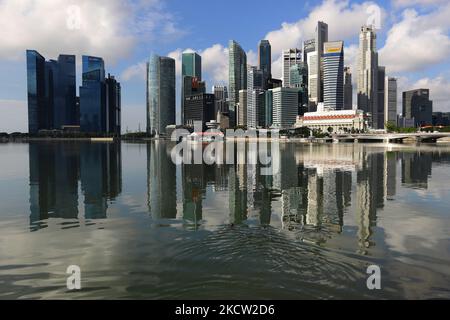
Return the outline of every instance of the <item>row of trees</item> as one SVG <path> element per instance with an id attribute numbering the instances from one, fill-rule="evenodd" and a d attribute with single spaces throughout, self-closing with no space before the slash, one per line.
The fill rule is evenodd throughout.
<path id="1" fill-rule="evenodd" d="M 414 128 L 416 127 L 408 128 L 404 128 L 398 127 L 396 123 L 394 122 L 390 122 L 386 123 L 386 128 L 387 132 L 392 133 L 414 133 L 418 131 L 427 132 L 436 132 L 434 131 L 441 132 L 450 132 L 450 126 L 442 127 L 444 126 L 429 126 L 422 128 Z"/>

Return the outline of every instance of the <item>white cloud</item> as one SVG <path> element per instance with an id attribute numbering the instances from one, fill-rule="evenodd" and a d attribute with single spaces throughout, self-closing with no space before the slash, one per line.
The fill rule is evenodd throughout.
<path id="1" fill-rule="evenodd" d="M 146 66 L 146 62 L 144 61 L 139 63 L 138 63 L 131 66 L 125 69 L 122 73 L 120 77 L 120 81 L 128 81 L 132 79 L 133 78 L 137 78 L 141 80 L 145 80 Z"/>
<path id="2" fill-rule="evenodd" d="M 430 98 L 433 102 L 433 111 L 439 111 L 450 112 L 450 82 L 447 77 L 441 75 L 434 78 L 430 78 L 428 77 L 415 80 L 409 77 L 405 76 L 398 77 L 397 81 L 398 85 L 398 113 L 402 113 L 402 92 L 421 88 L 430 89 Z"/>
<path id="3" fill-rule="evenodd" d="M 426 88 L 430 89 L 430 99 L 433 100 L 433 111 L 445 111 L 450 112 L 450 83 L 448 79 L 443 77 L 444 76 L 440 76 L 432 79 L 430 78 L 424 78 L 416 81 L 411 89 Z"/>
<path id="4" fill-rule="evenodd" d="M 202 66 L 205 73 L 209 76 L 210 80 L 214 82 L 210 85 L 219 84 L 228 84 L 228 59 L 229 61 L 228 52 L 228 48 L 224 47 L 220 44 L 216 44 L 211 47 L 199 52 L 202 56 Z"/>
<path id="5" fill-rule="evenodd" d="M 265 38 L 269 40 L 272 46 L 272 53 L 277 60 L 283 49 L 301 47 L 303 41 L 314 37 L 315 30 L 318 21 L 322 21 L 328 24 L 329 28 L 329 40 L 346 40 L 358 35 L 361 26 L 367 23 L 370 15 L 366 10 L 375 3 L 371 2 L 365 2 L 361 4 L 351 4 L 345 0 L 326 0 L 320 5 L 314 8 L 307 17 L 296 22 L 292 23 L 283 23 L 280 29 L 269 32 Z M 384 15 L 383 11 L 380 7 L 381 19 L 383 19 Z"/>
<path id="6" fill-rule="evenodd" d="M 406 9 L 403 13 L 401 21 L 393 25 L 388 33 L 385 45 L 380 51 L 380 63 L 386 66 L 389 72 L 408 72 L 422 70 L 447 61 L 450 54 L 450 40 L 447 30 L 449 26 L 448 16 L 450 13 L 450 4 L 432 13 L 425 15 L 419 15 L 414 9 Z"/>
<path id="7" fill-rule="evenodd" d="M 56 57 L 59 53 L 86 54 L 102 56 L 109 61 L 114 62 L 119 58 L 127 56 L 138 42 L 151 40 L 155 34 L 165 35 L 160 38 L 170 38 L 179 34 L 174 25 L 174 20 L 171 15 L 165 12 L 160 0 L 144 1 L 137 1 L 103 0 L 97 1 L 79 0 L 71 4 L 64 0 L 42 0 L 38 1 L 28 0 L 1 0 L 0 5 L 0 38 L 2 42 L 0 49 L 0 58 L 7 59 L 23 59 L 26 49 L 36 49 L 49 58 Z"/>
<path id="8" fill-rule="evenodd" d="M 410 7 L 418 5 L 424 6 L 437 5 L 442 4 L 447 2 L 449 0 L 393 0 L 392 2 L 395 7 Z"/>

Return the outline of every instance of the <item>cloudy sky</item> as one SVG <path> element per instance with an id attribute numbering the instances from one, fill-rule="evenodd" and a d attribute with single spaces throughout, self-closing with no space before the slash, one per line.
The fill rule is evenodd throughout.
<path id="1" fill-rule="evenodd" d="M 386 66 L 388 75 L 399 78 L 399 90 L 426 87 L 430 88 L 436 111 L 450 111 L 450 33 L 450 2 L 446 0 L 400 0 L 366 1 L 331 0 L 316 1 L 280 0 L 275 2 L 271 0 L 232 0 L 222 1 L 200 0 L 194 1 L 172 0 L 0 0 L 0 132 L 27 131 L 26 70 L 25 49 L 36 49 L 48 59 L 55 58 L 61 53 L 78 55 L 77 67 L 79 79 L 81 66 L 80 59 L 82 54 L 100 56 L 105 59 L 107 70 L 122 82 L 123 129 L 134 130 L 145 127 L 145 63 L 151 52 L 176 58 L 179 83 L 181 53 L 186 50 L 196 50 L 202 55 L 203 72 L 209 91 L 214 84 L 227 84 L 228 70 L 227 44 L 229 39 L 235 39 L 247 50 L 249 63 L 257 64 L 256 50 L 259 39 L 268 38 L 272 44 L 274 77 L 281 77 L 281 63 L 279 59 L 282 49 L 299 46 L 304 39 L 312 38 L 316 21 L 321 20 L 329 24 L 329 40 L 344 40 L 346 64 L 351 65 L 356 73 L 359 27 L 368 22 L 379 24 L 378 43 L 381 64 Z"/>

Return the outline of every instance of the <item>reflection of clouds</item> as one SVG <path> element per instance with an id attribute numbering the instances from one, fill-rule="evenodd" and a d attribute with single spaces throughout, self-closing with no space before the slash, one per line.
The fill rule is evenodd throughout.
<path id="1" fill-rule="evenodd" d="M 432 253 L 441 240 L 447 240 L 450 233 L 449 224 L 437 219 L 425 216 L 422 216 L 427 213 L 421 212 L 416 212 L 416 216 L 404 219 L 406 218 L 402 215 L 395 217 L 396 216 L 391 216 L 388 223 L 380 223 L 385 230 L 387 236 L 386 241 L 393 250 L 400 252 L 404 254 L 411 253 L 417 253 L 420 248 L 433 249 L 428 252 Z M 408 214 L 414 214 L 411 210 Z"/>
<path id="2" fill-rule="evenodd" d="M 450 189 L 449 185 L 450 177 L 448 166 L 433 165 L 432 179 L 428 179 L 428 189 L 424 190 L 419 190 L 421 189 L 414 190 L 415 194 L 419 196 L 424 199 L 428 198 L 432 198 L 438 203 L 445 199 L 450 199 Z M 444 202 L 441 203 L 444 204 Z"/>

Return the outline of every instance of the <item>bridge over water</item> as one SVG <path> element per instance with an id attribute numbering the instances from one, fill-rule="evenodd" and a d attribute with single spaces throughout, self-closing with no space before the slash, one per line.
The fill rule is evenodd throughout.
<path id="1" fill-rule="evenodd" d="M 442 138 L 450 138 L 450 133 L 424 133 L 399 133 L 377 134 L 342 134 L 332 135 L 333 141 L 342 142 L 356 142 L 354 141 L 363 142 L 368 142 L 372 141 L 390 143 L 401 143 L 405 141 L 403 140 L 410 139 L 414 140 L 417 142 L 435 142 Z"/>

